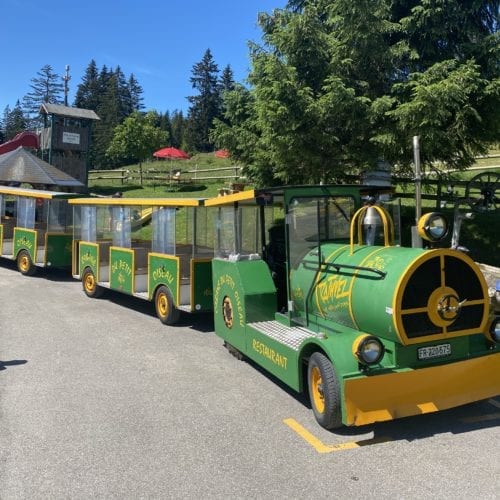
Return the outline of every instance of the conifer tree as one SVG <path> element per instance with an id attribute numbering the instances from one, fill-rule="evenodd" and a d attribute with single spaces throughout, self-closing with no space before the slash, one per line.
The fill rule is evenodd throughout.
<path id="1" fill-rule="evenodd" d="M 186 142 L 186 120 L 182 111 L 180 110 L 174 110 L 171 115 L 170 121 L 171 125 L 171 133 L 170 137 L 172 146 L 183 149 L 188 149 L 188 146 Z"/>
<path id="2" fill-rule="evenodd" d="M 99 89 L 99 72 L 95 60 L 92 59 L 87 67 L 81 83 L 78 86 L 75 96 L 74 105 L 79 108 L 92 110 L 96 110 L 98 106 L 100 94 Z"/>
<path id="3" fill-rule="evenodd" d="M 212 150 L 212 145 L 209 138 L 209 132 L 212 126 L 213 121 L 220 113 L 220 96 L 218 84 L 218 67 L 214 60 L 210 49 L 207 49 L 201 61 L 193 66 L 191 80 L 192 88 L 196 90 L 199 94 L 187 97 L 191 105 L 188 112 L 188 124 L 186 132 L 186 137 L 190 150 L 203 152 Z"/>
<path id="4" fill-rule="evenodd" d="M 224 97 L 226 93 L 231 91 L 235 89 L 234 75 L 231 67 L 228 64 L 223 70 L 218 82 L 219 100 L 219 110 L 216 118 L 220 119 L 222 121 L 226 121 L 224 117 L 225 110 L 224 101 Z"/>
<path id="5" fill-rule="evenodd" d="M 128 80 L 128 87 L 130 95 L 132 111 L 140 111 L 144 109 L 143 99 L 142 95 L 143 93 L 143 89 L 132 72 Z"/>
<path id="6" fill-rule="evenodd" d="M 40 106 L 44 103 L 59 104 L 63 103 L 62 95 L 64 88 L 60 76 L 54 72 L 51 66 L 48 64 L 41 68 L 36 77 L 31 79 L 30 87 L 31 91 L 23 97 L 23 111 L 30 127 L 35 126 L 38 122 Z"/>
<path id="7" fill-rule="evenodd" d="M 128 86 L 126 78 L 120 66 L 117 66 L 114 72 L 115 77 L 116 93 L 117 102 L 119 115 L 118 117 L 119 123 L 122 123 L 124 119 L 130 115 L 134 111 L 133 106 L 131 93 Z"/>
<path id="8" fill-rule="evenodd" d="M 498 0 L 459 1 L 455 0 L 289 0 L 287 8 L 259 15 L 259 23 L 263 31 L 263 45 L 251 44 L 250 90 L 239 87 L 225 95 L 225 122 L 219 120 L 212 135 L 218 146 L 225 147 L 246 166 L 249 173 L 259 180 L 271 178 L 277 183 L 334 182 L 375 165 L 378 159 L 384 158 L 394 165 L 394 171 L 411 171 L 413 159 L 411 136 L 420 135 L 422 166 L 440 163 L 453 168 L 465 168 L 472 164 L 476 155 L 485 153 L 500 137 L 500 39 L 498 35 Z"/>
<path id="9" fill-rule="evenodd" d="M 11 111 L 10 106 L 6 106 L 3 117 L 2 124 L 4 139 L 6 141 L 10 140 L 14 137 L 19 133 L 27 129 L 27 122 L 24 116 L 19 100 L 15 102 L 17 103 Z"/>

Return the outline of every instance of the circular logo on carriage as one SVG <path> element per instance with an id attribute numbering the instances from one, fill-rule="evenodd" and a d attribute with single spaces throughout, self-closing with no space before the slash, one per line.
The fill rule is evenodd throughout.
<path id="1" fill-rule="evenodd" d="M 227 296 L 225 296 L 222 303 L 222 312 L 225 325 L 229 328 L 232 328 L 233 324 L 233 307 L 230 298 Z"/>

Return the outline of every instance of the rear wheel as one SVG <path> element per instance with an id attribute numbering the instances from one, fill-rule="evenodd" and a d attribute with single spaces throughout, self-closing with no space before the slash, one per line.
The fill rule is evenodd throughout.
<path id="1" fill-rule="evenodd" d="M 332 429 L 342 426 L 342 421 L 340 403 L 340 388 L 332 364 L 328 358 L 321 353 L 317 352 L 310 357 L 308 368 L 308 382 L 310 401 L 316 419 L 321 426 L 327 429 Z"/>
<path id="2" fill-rule="evenodd" d="M 103 289 L 98 285 L 94 273 L 88 268 L 83 271 L 82 282 L 83 290 L 87 296 L 93 298 L 97 298 L 102 295 Z"/>
<path id="3" fill-rule="evenodd" d="M 172 296 L 169 289 L 165 286 L 160 286 L 157 291 L 155 297 L 155 305 L 156 313 L 158 317 L 163 324 L 169 325 L 173 324 L 177 322 L 180 316 L 180 311 L 175 307 Z"/>
<path id="4" fill-rule="evenodd" d="M 34 275 L 36 271 L 36 267 L 33 263 L 28 251 L 26 250 L 22 250 L 18 253 L 17 260 L 17 267 L 20 273 L 27 276 Z"/>

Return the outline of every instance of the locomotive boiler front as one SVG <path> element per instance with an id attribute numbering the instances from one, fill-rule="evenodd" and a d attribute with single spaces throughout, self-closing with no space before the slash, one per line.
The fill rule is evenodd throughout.
<path id="1" fill-rule="evenodd" d="M 297 314 L 316 316 L 370 334 L 395 341 L 405 345 L 482 332 L 487 324 L 489 307 L 487 286 L 480 270 L 468 256 L 454 250 L 446 249 L 427 250 L 387 246 L 359 246 L 353 251 L 349 245 L 324 244 L 319 254 L 318 249 L 308 253 L 291 275 L 291 290 Z M 318 267 L 318 255 L 322 256 Z"/>

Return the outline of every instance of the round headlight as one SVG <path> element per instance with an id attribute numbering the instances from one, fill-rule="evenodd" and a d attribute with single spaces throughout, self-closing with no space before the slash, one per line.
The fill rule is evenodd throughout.
<path id="1" fill-rule="evenodd" d="M 418 230 L 420 237 L 428 241 L 435 242 L 442 240 L 448 232 L 448 220 L 441 214 L 434 212 L 432 213 L 423 215 L 418 222 Z"/>
<path id="2" fill-rule="evenodd" d="M 355 340 L 353 347 L 353 351 L 358 360 L 362 363 L 367 365 L 371 365 L 379 363 L 385 352 L 382 342 L 376 337 L 369 335 L 364 335 Z"/>
<path id="3" fill-rule="evenodd" d="M 491 337 L 494 342 L 500 343 L 500 317 L 496 317 L 492 322 L 490 328 L 490 333 Z"/>

